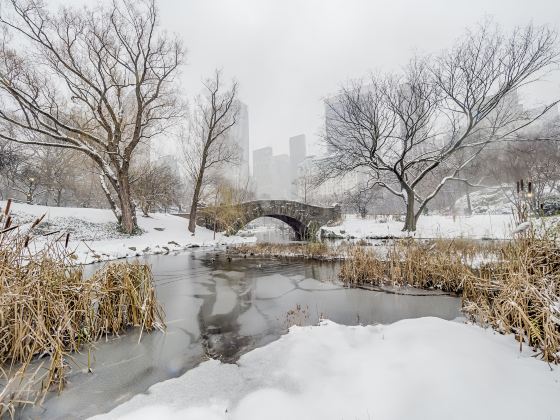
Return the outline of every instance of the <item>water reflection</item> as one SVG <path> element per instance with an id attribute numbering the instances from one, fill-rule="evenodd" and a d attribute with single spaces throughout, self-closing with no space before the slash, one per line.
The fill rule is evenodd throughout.
<path id="1" fill-rule="evenodd" d="M 144 259 L 152 265 L 157 284 L 157 294 L 165 309 L 168 329 L 165 333 L 144 334 L 139 344 L 138 332 L 96 343 L 93 355 L 93 374 L 85 373 L 87 351 L 75 358 L 67 387 L 61 396 L 48 398 L 43 408 L 34 408 L 22 414 L 26 418 L 81 418 L 107 411 L 157 382 L 180 375 L 207 357 L 215 357 L 227 362 L 235 361 L 242 353 L 275 340 L 284 332 L 290 323 L 315 324 L 322 316 L 343 324 L 391 323 L 400 319 L 435 315 L 449 320 L 459 316 L 459 299 L 445 296 L 414 297 L 343 288 L 336 280 L 337 266 L 333 263 L 240 258 L 229 260 L 220 252 L 199 251 L 180 255 L 152 256 Z"/>

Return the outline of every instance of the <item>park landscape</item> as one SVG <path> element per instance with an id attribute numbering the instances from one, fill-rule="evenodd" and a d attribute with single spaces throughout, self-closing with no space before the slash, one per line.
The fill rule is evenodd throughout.
<path id="1" fill-rule="evenodd" d="M 378 8 L 362 1 L 254 2 L 178 2 L 117 0 L 89 2 L 2 0 L 0 4 L 0 207 L 0 418 L 363 419 L 547 419 L 560 418 L 560 254 L 560 51 L 558 5 L 544 0 L 512 11 L 476 2 L 467 18 L 448 15 L 450 6 L 430 0 L 417 12 L 430 18 L 430 29 L 414 21 L 414 6 L 400 0 L 401 9 Z M 307 25 L 325 38 L 286 30 L 284 23 Z M 206 19 L 214 18 L 216 43 L 205 30 Z M 387 21 L 374 26 L 366 17 L 381 12 Z M 382 42 L 375 37 L 378 26 L 393 35 Z M 400 18 L 415 23 L 391 33 Z M 304 68 L 300 74 L 292 71 L 292 59 Z"/>

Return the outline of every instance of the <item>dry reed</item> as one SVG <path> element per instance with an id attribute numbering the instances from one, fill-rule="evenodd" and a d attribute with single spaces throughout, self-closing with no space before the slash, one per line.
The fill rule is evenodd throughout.
<path id="1" fill-rule="evenodd" d="M 152 274 L 148 265 L 134 263 L 116 263 L 108 264 L 89 278 L 85 278 L 81 266 L 75 264 L 71 252 L 67 250 L 68 236 L 57 232 L 39 241 L 33 236 L 33 228 L 40 223 L 40 218 L 30 226 L 10 226 L 9 202 L 0 219 L 4 221 L 4 227 L 0 232 L 0 365 L 5 387 L 0 394 L 0 417 L 5 414 L 13 415 L 16 406 L 42 400 L 50 389 L 62 390 L 68 366 L 66 360 L 72 352 L 80 351 L 84 345 L 92 342 L 104 335 L 118 334 L 133 326 L 137 326 L 148 331 L 164 327 L 162 310 L 156 301 Z M 30 373 L 28 367 L 39 357 L 47 356 L 45 367 Z"/>
<path id="2" fill-rule="evenodd" d="M 471 319 L 483 325 L 489 325 L 502 333 L 515 333 L 521 347 L 524 341 L 534 349 L 538 351 L 544 360 L 556 363 L 560 362 L 560 247 L 555 239 L 543 239 L 532 236 L 506 245 L 502 248 L 503 258 L 501 263 L 489 265 L 467 277 L 463 294 L 463 308 Z"/>
<path id="3" fill-rule="evenodd" d="M 375 285 L 410 286 L 425 289 L 436 288 L 447 292 L 458 293 L 462 292 L 464 275 L 470 272 L 482 255 L 487 259 L 494 260 L 498 257 L 499 249 L 496 245 L 485 244 L 464 240 L 440 240 L 420 241 L 412 239 L 395 241 L 382 256 L 373 248 L 354 247 L 349 250 L 348 257 L 341 267 L 340 277 L 346 284 L 358 284 L 367 283 Z"/>
<path id="4" fill-rule="evenodd" d="M 514 241 L 492 245 L 473 242 L 458 242 L 441 240 L 425 242 L 415 241 L 399 241 L 393 245 L 385 256 L 380 256 L 373 249 L 353 248 L 341 266 L 340 278 L 349 285 L 371 284 L 376 286 L 389 284 L 395 286 L 410 286 L 425 289 L 437 289 L 462 295 L 463 309 L 469 318 L 483 325 L 489 325 L 502 333 L 514 333 L 521 344 L 524 340 L 539 353 L 545 361 L 560 363 L 560 250 L 556 237 L 544 234 L 537 237 L 534 233 Z M 485 258 L 479 261 L 482 254 Z"/>

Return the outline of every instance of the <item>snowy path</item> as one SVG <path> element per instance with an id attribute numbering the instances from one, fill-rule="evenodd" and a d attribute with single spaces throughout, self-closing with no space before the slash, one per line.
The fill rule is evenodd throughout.
<path id="1" fill-rule="evenodd" d="M 532 357 L 528 349 L 521 353 L 513 336 L 503 336 L 476 326 L 433 318 L 421 318 L 401 321 L 387 326 L 346 327 L 328 321 L 317 327 L 295 327 L 279 340 L 242 356 L 237 366 L 211 360 L 177 378 L 154 385 L 147 394 L 138 395 L 106 415 L 94 417 L 98 419 L 150 419 L 155 418 L 200 420 L 227 419 L 244 420 L 307 419 L 335 420 L 346 419 L 466 419 L 560 419 L 560 370 Z"/>

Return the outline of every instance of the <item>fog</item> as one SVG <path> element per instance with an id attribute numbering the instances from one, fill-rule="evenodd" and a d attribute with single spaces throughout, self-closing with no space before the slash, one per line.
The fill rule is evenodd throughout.
<path id="1" fill-rule="evenodd" d="M 323 98 L 335 92 L 340 84 L 348 79 L 366 76 L 372 70 L 384 71 L 398 68 L 415 53 L 435 53 L 448 46 L 469 27 L 490 16 L 505 28 L 530 22 L 560 26 L 560 2 L 547 0 L 526 1 L 496 0 L 477 0 L 466 2 L 442 0 L 395 0 L 390 2 L 377 0 L 185 0 L 162 0 L 160 4 L 164 26 L 180 35 L 188 49 L 187 64 L 183 72 L 184 87 L 190 92 L 197 92 L 201 79 L 216 67 L 223 68 L 226 75 L 237 79 L 240 84 L 240 98 L 249 105 L 251 149 L 272 145 L 276 153 L 287 153 L 288 137 L 302 133 L 306 134 L 309 142 L 315 141 L 323 123 Z M 535 95 L 525 94 L 521 101 L 535 106 L 537 93 L 540 102 L 552 99 L 560 90 L 560 76 L 556 74 L 535 87 Z"/>

